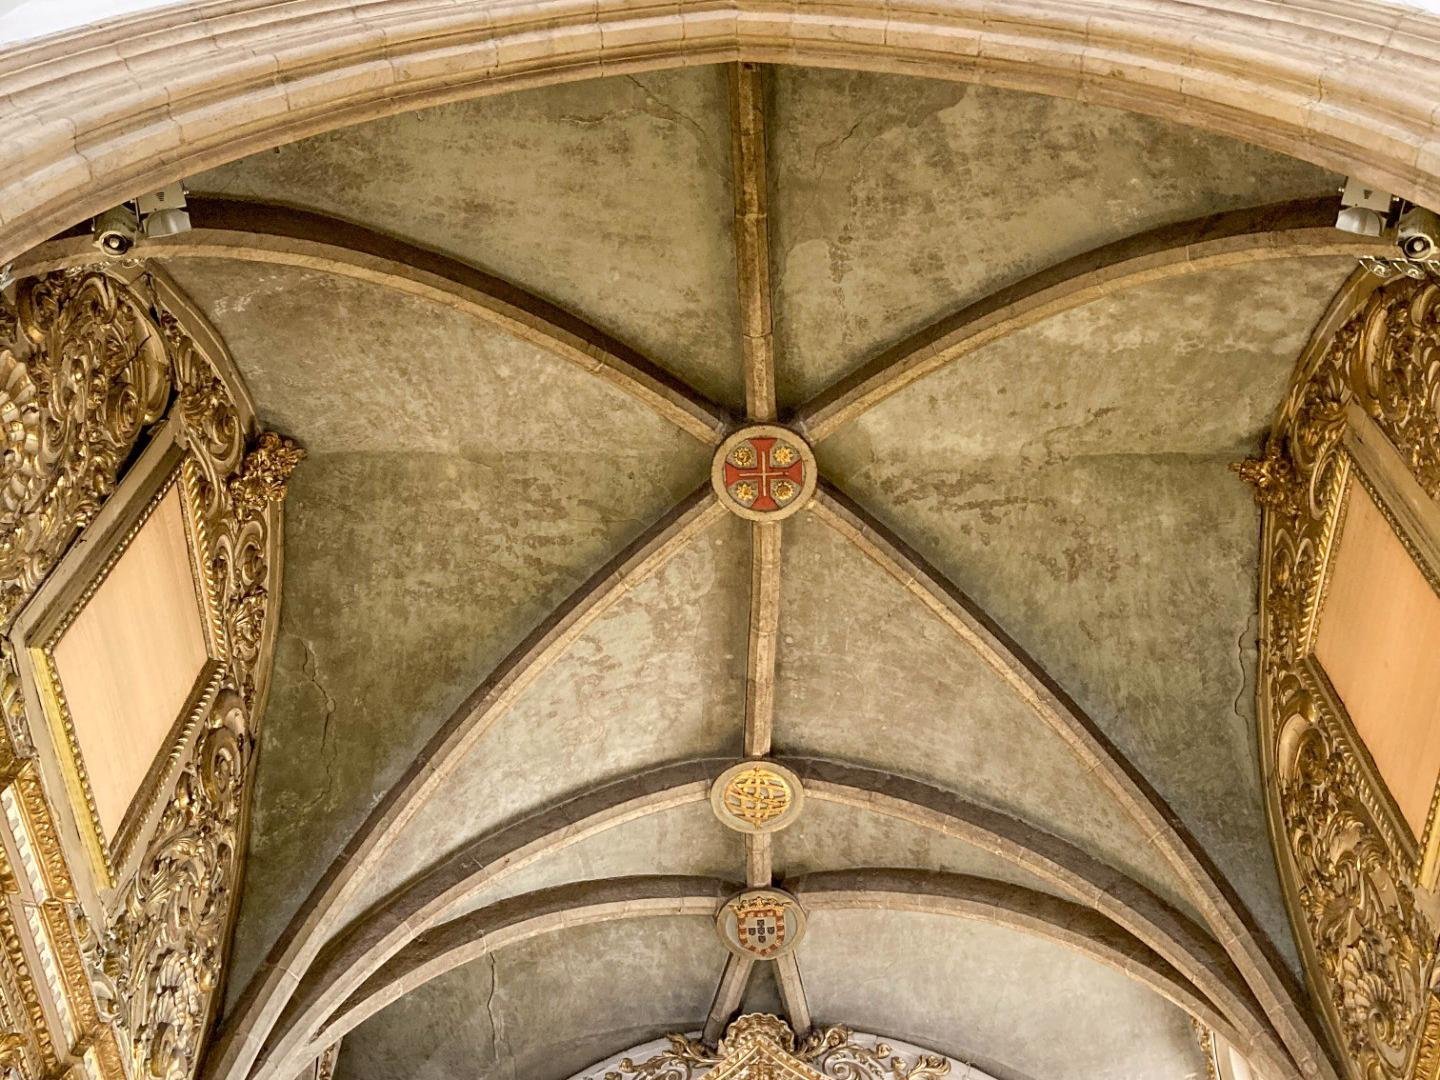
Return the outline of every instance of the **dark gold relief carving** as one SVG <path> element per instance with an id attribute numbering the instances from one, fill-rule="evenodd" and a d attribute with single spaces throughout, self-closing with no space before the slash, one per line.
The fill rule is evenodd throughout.
<path id="1" fill-rule="evenodd" d="M 1440 999 L 1433 987 L 1427 997 L 1427 1005 L 1416 1057 L 1414 1080 L 1440 1080 Z"/>
<path id="2" fill-rule="evenodd" d="M 1355 755 L 1355 740 L 1335 710 L 1308 655 L 1323 591 L 1326 562 L 1339 530 L 1351 463 L 1343 448 L 1347 409 L 1359 406 L 1398 449 L 1427 493 L 1440 493 L 1440 286 L 1406 279 L 1376 294 L 1296 376 L 1263 456 L 1237 466 L 1267 511 L 1262 626 L 1262 738 L 1277 851 L 1303 950 L 1329 1020 L 1356 1076 L 1368 1080 L 1400 1080 L 1414 1073 L 1429 1015 L 1427 984 L 1435 956 L 1434 931 L 1416 903 L 1417 859 L 1380 810 L 1381 799 Z"/>
<path id="3" fill-rule="evenodd" d="M 233 692 L 213 709 L 192 763 L 183 771 L 175 794 L 164 813 L 145 863 L 125 894 L 124 903 L 100 939 L 96 954 L 103 991 L 97 994 L 118 1007 L 118 1017 L 131 1038 L 133 1063 L 154 1077 L 183 1077 L 193 1074 L 215 992 L 219 985 L 239 855 L 237 830 L 253 748 L 245 706 Z"/>

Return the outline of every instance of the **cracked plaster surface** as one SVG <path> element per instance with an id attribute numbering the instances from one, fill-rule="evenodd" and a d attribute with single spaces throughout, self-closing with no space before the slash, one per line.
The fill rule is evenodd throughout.
<path id="1" fill-rule="evenodd" d="M 781 640 L 777 676 L 775 747 L 778 755 L 821 756 L 920 779 L 1054 833 L 1129 874 L 1184 909 L 1184 892 L 1164 861 L 1091 772 L 979 657 L 887 574 L 817 518 L 803 512 L 791 521 L 783 551 Z"/>
<path id="2" fill-rule="evenodd" d="M 349 910 L 357 912 L 463 842 L 574 793 L 666 761 L 740 754 L 739 718 L 743 716 L 749 547 L 744 523 L 726 515 L 603 613 L 473 746 L 401 833 L 382 870 L 359 891 Z"/>
<path id="3" fill-rule="evenodd" d="M 229 987 L 239 988 L 327 864 L 440 723 L 528 632 L 589 575 L 702 480 L 708 463 L 702 449 L 626 397 L 583 372 L 445 309 L 321 273 L 188 261 L 172 267 L 182 285 L 209 313 L 243 368 L 266 423 L 296 435 L 311 451 L 287 499 L 285 579 L 273 687 L 262 730 L 250 848 Z M 632 443 L 655 447 L 654 455 L 636 457 L 627 450 Z"/>
<path id="4" fill-rule="evenodd" d="M 1305 338 L 1350 266 L 1344 259 L 1275 263 L 1149 286 L 1068 313 L 982 350 L 890 399 L 818 449 L 822 467 L 991 613 L 1086 710 L 1170 803 L 1293 963 L 1295 959 L 1264 823 L 1255 750 L 1253 689 L 1259 517 L 1248 492 L 1227 467 L 1257 445 Z"/>
<path id="5" fill-rule="evenodd" d="M 488 1080 L 564 1080 L 597 1060 L 673 1031 L 698 1029 L 727 953 L 705 918 L 664 916 L 631 921 L 571 928 L 512 947 L 448 973 L 412 992 L 347 1035 L 341 1045 L 340 1074 L 358 1080 L 452 1080 L 456 1077 L 484 1077 Z"/>
<path id="6" fill-rule="evenodd" d="M 796 405 L 874 354 L 954 310 L 1056 262 L 1143 230 L 1224 210 L 1336 192 L 1339 178 L 1295 159 L 1163 121 L 1068 100 L 964 84 L 864 73 L 780 66 L 775 69 L 769 160 L 779 393 L 782 404 Z"/>
<path id="7" fill-rule="evenodd" d="M 740 345 L 731 227 L 730 147 L 723 68 L 707 67 L 624 77 L 501 95 L 397 116 L 299 141 L 191 178 L 193 191 L 278 202 L 333 215 L 436 249 L 527 288 L 596 324 L 731 408 L 741 404 Z"/>
<path id="8" fill-rule="evenodd" d="M 1124 974 L 1082 955 L 1015 930 L 949 916 L 911 912 L 887 914 L 853 910 L 815 912 L 797 953 L 816 1018 L 863 1016 L 874 1031 L 928 1047 L 1001 1077 L 1063 1077 L 1069 1080 L 1123 1080 L 1204 1077 L 1204 1064 L 1188 1016 Z"/>

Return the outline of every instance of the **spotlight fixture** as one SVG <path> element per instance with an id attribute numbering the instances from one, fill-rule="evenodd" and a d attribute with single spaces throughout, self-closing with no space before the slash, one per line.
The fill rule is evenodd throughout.
<path id="1" fill-rule="evenodd" d="M 131 204 L 126 203 L 101 213 L 93 219 L 92 228 L 95 246 L 106 256 L 116 258 L 124 256 L 132 249 L 140 234 L 140 227 L 137 215 Z"/>
<path id="2" fill-rule="evenodd" d="M 1417 262 L 1433 262 L 1440 258 L 1440 215 L 1421 207 L 1411 207 L 1401 215 L 1398 228 L 1397 242 L 1405 258 Z"/>
<path id="3" fill-rule="evenodd" d="M 186 206 L 186 192 L 182 182 L 176 182 L 162 189 L 139 197 L 104 212 L 93 219 L 92 228 L 95 246 L 108 257 L 117 258 L 127 255 L 141 238 L 156 238 L 176 235 L 190 230 L 192 226 Z"/>

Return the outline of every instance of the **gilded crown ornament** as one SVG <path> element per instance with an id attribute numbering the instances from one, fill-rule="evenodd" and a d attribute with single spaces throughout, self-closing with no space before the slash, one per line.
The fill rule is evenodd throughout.
<path id="1" fill-rule="evenodd" d="M 727 826 L 740 832 L 755 834 L 773 832 L 790 825 L 799 814 L 803 800 L 803 789 L 799 780 L 790 770 L 768 761 L 754 760 L 739 763 L 729 768 L 717 778 L 711 789 L 711 804 L 718 818 Z"/>
<path id="2" fill-rule="evenodd" d="M 818 473 L 813 452 L 800 437 L 788 429 L 774 425 L 754 425 L 742 429 L 725 440 L 716 452 L 712 466 L 712 482 L 723 505 L 741 517 L 757 521 L 781 520 L 800 510 L 814 494 Z"/>

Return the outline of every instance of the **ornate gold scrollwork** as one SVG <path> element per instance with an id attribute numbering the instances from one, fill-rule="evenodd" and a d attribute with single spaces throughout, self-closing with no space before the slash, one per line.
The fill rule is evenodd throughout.
<path id="1" fill-rule="evenodd" d="M 197 479 L 204 577 L 213 597 L 224 660 L 220 687 L 133 876 L 121 886 L 107 926 L 49 911 L 54 927 L 72 934 L 64 953 L 67 980 L 78 972 L 72 958 L 83 956 L 91 997 L 76 1015 L 112 1027 L 130 1053 L 129 1076 L 177 1080 L 193 1076 L 220 982 L 242 851 L 247 785 L 254 754 L 253 716 L 266 620 L 270 613 L 272 509 L 304 451 L 278 434 L 251 433 L 223 377 L 173 314 L 141 284 L 130 286 L 101 272 L 81 269 L 20 283 L 14 306 L 0 306 L 0 520 L 0 621 L 9 620 L 97 510 L 153 424 L 169 413 L 180 418 L 182 442 Z M 66 867 L 40 792 L 25 789 L 26 724 L 13 655 L 0 650 L 0 708 L 16 744 L 0 756 L 0 783 L 15 781 L 27 812 L 41 813 L 39 860 L 49 874 Z M 53 1049 L 35 1064 L 48 1073 L 58 1064 Z"/>
<path id="2" fill-rule="evenodd" d="M 1416 860 L 1379 809 L 1379 800 L 1309 655 L 1329 553 L 1338 533 L 1350 464 L 1344 449 L 1348 409 L 1362 408 L 1404 458 L 1416 479 L 1433 499 L 1440 492 L 1440 285 L 1406 279 L 1372 295 L 1323 350 L 1298 370 L 1263 455 L 1237 466 L 1266 511 L 1262 629 L 1262 739 L 1272 831 L 1298 936 L 1323 1007 L 1357 1079 L 1398 1080 L 1414 1074 L 1427 1015 L 1428 983 L 1436 952 L 1434 930 L 1416 902 Z"/>
<path id="3" fill-rule="evenodd" d="M 129 1035 L 134 1063 L 153 1077 L 186 1077 L 193 1073 L 220 976 L 239 857 L 237 830 L 253 748 L 246 707 L 233 691 L 211 713 L 193 761 L 184 770 L 140 870 L 126 892 L 122 906 L 90 955 L 102 990 L 95 995 L 120 1008 L 112 1013 Z"/>
<path id="4" fill-rule="evenodd" d="M 6 320 L 13 328 L 12 340 L 0 350 L 0 511 L 0 621 L 6 620 L 37 586 L 79 530 L 95 515 L 143 431 L 162 416 L 170 397 L 171 379 L 164 346 L 140 298 L 102 274 L 69 274 L 34 280 L 19 290 L 14 311 Z"/>
<path id="5" fill-rule="evenodd" d="M 834 1026 L 799 1039 L 782 1019 L 768 1014 L 749 1014 L 734 1020 L 713 1052 L 700 1042 L 682 1035 L 667 1035 L 669 1048 L 641 1062 L 626 1059 L 604 1074 L 603 1080 L 769 1080 L 937 1080 L 950 1074 L 950 1062 L 936 1055 L 920 1055 L 910 1060 L 882 1042 L 862 1043 L 844 1026 Z"/>

